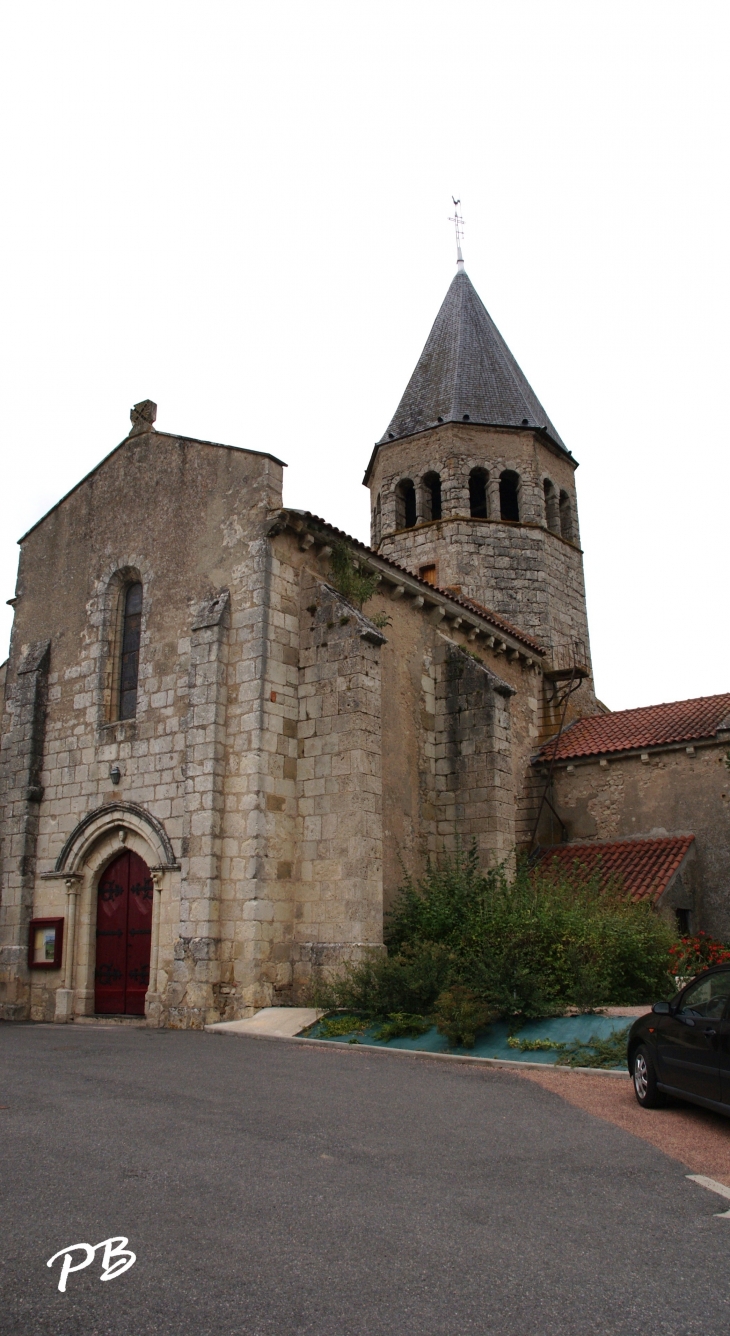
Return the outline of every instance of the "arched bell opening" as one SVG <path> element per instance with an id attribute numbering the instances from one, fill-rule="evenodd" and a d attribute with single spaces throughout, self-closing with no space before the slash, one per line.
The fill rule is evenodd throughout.
<path id="1" fill-rule="evenodd" d="M 518 474 L 511 470 L 506 470 L 501 474 L 499 483 L 500 505 L 500 516 L 503 521 L 520 522 L 519 492 L 520 479 Z"/>
<path id="2" fill-rule="evenodd" d="M 414 527 L 416 523 L 416 496 L 415 487 L 411 479 L 403 479 L 398 484 L 395 490 L 396 502 L 396 528 L 401 529 Z"/>
<path id="3" fill-rule="evenodd" d="M 476 518 L 488 518 L 488 474 L 485 468 L 477 467 L 470 471 L 469 481 L 470 516 Z"/>
<path id="4" fill-rule="evenodd" d="M 570 498 L 567 492 L 564 490 L 560 492 L 559 505 L 559 526 L 562 537 L 570 541 L 575 541 L 573 521 L 573 513 Z"/>
<path id="5" fill-rule="evenodd" d="M 442 519 L 442 488 L 440 475 L 436 472 L 430 471 L 423 476 L 424 512 L 425 521 Z"/>
<path id="6" fill-rule="evenodd" d="M 554 533 L 560 533 L 561 529 L 559 504 L 558 495 L 554 486 L 551 480 L 545 479 L 543 483 L 544 495 L 545 517 L 545 521 L 547 529 Z"/>

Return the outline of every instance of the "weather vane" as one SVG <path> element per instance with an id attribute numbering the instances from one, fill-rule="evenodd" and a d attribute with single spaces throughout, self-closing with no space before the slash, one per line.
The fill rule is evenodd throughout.
<path id="1" fill-rule="evenodd" d="M 464 220 L 458 211 L 462 200 L 451 197 L 455 208 L 455 212 L 454 216 L 450 217 L 449 221 L 454 223 L 457 251 L 457 270 L 463 270 L 464 264 L 461 248 L 461 243 L 464 233 Z"/>

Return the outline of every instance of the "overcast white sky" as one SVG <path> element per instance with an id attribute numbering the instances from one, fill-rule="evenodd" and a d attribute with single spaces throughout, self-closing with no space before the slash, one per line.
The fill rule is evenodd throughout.
<path id="1" fill-rule="evenodd" d="M 125 1 L 5 2 L 0 33 L 3 437 L 0 587 L 2 658 L 9 634 L 19 536 L 127 433 L 129 406 L 147 396 L 159 404 L 157 427 L 276 453 L 286 461 L 285 498 L 368 540 L 368 498 L 360 481 L 373 444 L 392 416 L 454 271 L 451 194 L 463 200 L 466 270 L 580 467 L 578 485 L 597 691 L 612 708 L 730 690 L 727 590 L 728 521 L 728 133 L 730 8 L 725 1 L 409 0 Z"/>

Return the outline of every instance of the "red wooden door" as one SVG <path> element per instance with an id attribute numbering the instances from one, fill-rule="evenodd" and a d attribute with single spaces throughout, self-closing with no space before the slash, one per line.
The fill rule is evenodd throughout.
<path id="1" fill-rule="evenodd" d="M 96 944 L 95 1007 L 96 1013 L 143 1015 L 145 997 L 149 982 L 153 895 L 153 884 L 148 867 L 138 855 L 126 850 L 106 868 L 98 887 Z"/>

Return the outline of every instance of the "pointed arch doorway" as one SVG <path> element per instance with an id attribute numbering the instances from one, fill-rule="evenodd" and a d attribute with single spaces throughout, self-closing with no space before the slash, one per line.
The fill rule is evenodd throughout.
<path id="1" fill-rule="evenodd" d="M 97 892 L 95 994 L 95 1010 L 97 1014 L 113 1014 L 144 1015 L 146 994 L 149 984 L 153 902 L 153 881 L 148 866 L 140 856 L 127 849 L 107 866 L 100 879 Z"/>

